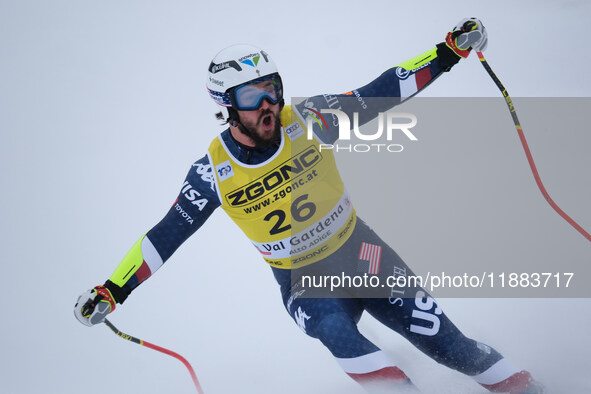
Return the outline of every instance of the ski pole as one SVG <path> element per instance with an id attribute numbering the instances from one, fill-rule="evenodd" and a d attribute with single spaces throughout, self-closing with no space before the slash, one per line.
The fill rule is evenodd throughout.
<path id="1" fill-rule="evenodd" d="M 115 334 L 124 339 L 128 340 L 132 342 L 152 349 L 163 353 L 173 357 L 177 359 L 183 363 L 189 371 L 191 375 L 194 384 L 199 394 L 203 394 L 203 391 L 198 381 L 195 373 L 191 365 L 185 358 L 178 354 L 172 351 L 150 343 L 122 332 L 115 327 L 109 320 L 105 319 L 104 322 Z"/>
<path id="2" fill-rule="evenodd" d="M 591 241 L 591 235 L 580 226 L 555 203 L 549 195 L 542 182 L 532 156 L 531 152 L 529 148 L 522 128 L 518 119 L 515 107 L 508 93 L 485 59 L 482 52 L 476 52 L 483 66 L 504 96 L 523 147 L 529 164 L 537 185 L 542 194 L 546 200 L 555 211 L 572 226 L 588 240 Z"/>

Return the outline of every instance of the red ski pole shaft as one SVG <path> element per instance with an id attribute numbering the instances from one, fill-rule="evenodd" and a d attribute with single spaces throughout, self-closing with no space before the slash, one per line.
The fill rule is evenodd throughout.
<path id="1" fill-rule="evenodd" d="M 182 362 L 188 370 L 190 374 L 194 384 L 199 394 L 204 394 L 193 369 L 189 362 L 183 357 L 177 353 L 132 336 L 122 332 L 115 327 L 109 320 L 105 319 L 104 322 L 115 334 L 124 339 L 128 340 L 132 342 L 166 354 L 175 358 Z"/>
<path id="2" fill-rule="evenodd" d="M 504 96 L 523 147 L 529 164 L 537 185 L 542 194 L 546 200 L 555 211 L 572 226 L 588 240 L 591 241 L 591 235 L 586 231 L 559 207 L 552 199 L 549 195 L 543 184 L 537 169 L 518 118 L 515 107 L 507 91 L 485 59 L 482 52 L 476 52 L 483 66 Z"/>

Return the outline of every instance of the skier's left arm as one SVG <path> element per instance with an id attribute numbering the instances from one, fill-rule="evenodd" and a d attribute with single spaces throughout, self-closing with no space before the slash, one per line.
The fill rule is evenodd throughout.
<path id="1" fill-rule="evenodd" d="M 322 109 L 339 110 L 347 114 L 358 113 L 358 125 L 365 124 L 376 117 L 379 112 L 384 112 L 396 105 L 420 92 L 441 75 L 449 70 L 463 58 L 467 58 L 472 49 L 483 51 L 487 44 L 487 33 L 481 22 L 475 18 L 466 18 L 461 21 L 447 34 L 445 42 L 441 42 L 433 48 L 387 70 L 378 77 L 366 85 L 343 94 L 313 96 L 294 106 L 299 114 L 302 121 L 310 115 L 318 116 Z M 338 137 L 338 123 L 325 122 L 328 130 L 318 134 L 314 125 L 315 133 L 324 143 L 333 143 Z"/>
<path id="2" fill-rule="evenodd" d="M 459 22 L 446 36 L 446 41 L 438 44 L 433 48 L 386 71 L 375 80 L 360 88 L 344 94 L 360 97 L 384 97 L 399 98 L 399 103 L 417 94 L 445 72 L 449 72 L 454 65 L 458 63 L 460 59 L 467 58 L 472 50 L 483 51 L 487 45 L 487 35 L 486 30 L 480 21 L 475 18 L 466 18 Z"/>

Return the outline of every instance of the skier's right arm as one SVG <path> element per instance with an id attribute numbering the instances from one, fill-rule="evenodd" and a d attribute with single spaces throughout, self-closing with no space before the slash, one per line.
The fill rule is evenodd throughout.
<path id="1" fill-rule="evenodd" d="M 91 326 L 102 322 L 108 314 L 114 310 L 117 303 L 122 304 L 129 294 L 163 265 L 182 243 L 198 230 L 211 214 L 220 204 L 216 189 L 215 178 L 209 159 L 205 156 L 194 164 L 188 174 L 176 200 L 164 218 L 134 244 L 104 285 L 96 286 L 83 294 L 79 297 L 74 309 L 75 316 L 83 324 Z"/>

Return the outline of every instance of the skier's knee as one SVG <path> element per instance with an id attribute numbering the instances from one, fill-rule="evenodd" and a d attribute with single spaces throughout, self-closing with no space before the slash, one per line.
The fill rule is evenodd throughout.
<path id="1" fill-rule="evenodd" d="M 317 338 L 324 343 L 325 341 L 329 341 L 337 334 L 344 333 L 345 335 L 352 336 L 359 335 L 356 324 L 350 316 L 343 312 L 338 312 L 326 316 L 318 323 L 315 332 Z M 337 335 L 337 336 L 341 337 L 341 335 Z"/>
<path id="2" fill-rule="evenodd" d="M 317 324 L 314 336 L 320 340 L 336 358 L 346 358 L 355 357 L 379 350 L 375 345 L 368 340 L 359 332 L 356 324 L 353 318 L 345 313 L 341 312 L 327 315 Z"/>

